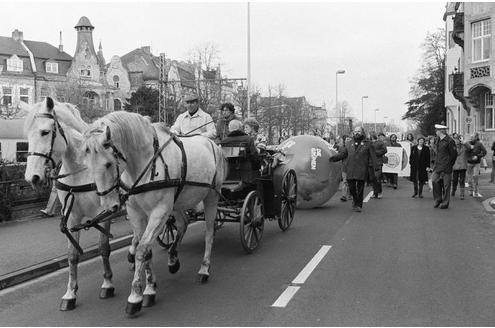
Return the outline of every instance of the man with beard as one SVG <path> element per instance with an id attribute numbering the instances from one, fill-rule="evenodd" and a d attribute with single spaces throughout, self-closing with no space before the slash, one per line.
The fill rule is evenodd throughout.
<path id="1" fill-rule="evenodd" d="M 364 192 L 364 186 L 367 174 L 367 172 L 375 172 L 376 162 L 376 156 L 369 140 L 365 140 L 365 130 L 361 127 L 355 127 L 354 132 L 353 139 L 349 142 L 339 149 L 339 153 L 330 157 L 330 161 L 335 162 L 348 158 L 347 167 L 347 179 L 353 200 L 353 210 L 357 212 L 361 212 L 363 204 Z"/>
<path id="2" fill-rule="evenodd" d="M 435 161 L 433 168 L 433 172 L 431 177 L 433 188 L 434 204 L 434 208 L 448 209 L 449 204 L 453 167 L 457 157 L 457 152 L 455 142 L 451 137 L 446 134 L 447 127 L 439 124 L 435 124 L 435 128 L 437 137 L 435 143 L 437 151 Z"/>

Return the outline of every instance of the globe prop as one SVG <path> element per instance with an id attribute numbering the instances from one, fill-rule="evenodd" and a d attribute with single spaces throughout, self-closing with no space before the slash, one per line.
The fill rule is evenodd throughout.
<path id="1" fill-rule="evenodd" d="M 326 203 L 337 191 L 341 180 L 342 168 L 341 162 L 329 162 L 329 158 L 337 153 L 330 145 L 320 137 L 304 135 L 289 138 L 277 147 L 285 154 L 283 161 L 287 168 L 292 168 L 296 171 L 298 189 L 297 208 L 312 208 L 320 206 Z"/>

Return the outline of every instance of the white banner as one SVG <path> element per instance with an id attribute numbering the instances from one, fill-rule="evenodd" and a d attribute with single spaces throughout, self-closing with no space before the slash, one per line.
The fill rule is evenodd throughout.
<path id="1" fill-rule="evenodd" d="M 403 149 L 398 147 L 387 147 L 387 152 L 384 156 L 388 158 L 388 162 L 383 164 L 383 170 L 382 168 L 383 173 L 395 173 L 399 174 L 402 170 Z"/>
<path id="2" fill-rule="evenodd" d="M 405 155 L 403 151 L 402 164 L 402 169 L 400 173 L 399 172 L 399 176 L 405 176 L 409 177 L 410 175 L 410 166 L 409 161 L 411 150 L 411 146 L 410 142 L 406 141 L 403 141 L 399 142 L 403 148 L 405 152 Z"/>

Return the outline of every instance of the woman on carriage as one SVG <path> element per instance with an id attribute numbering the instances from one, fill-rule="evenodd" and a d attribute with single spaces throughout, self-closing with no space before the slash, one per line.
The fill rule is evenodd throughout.
<path id="1" fill-rule="evenodd" d="M 256 146 L 258 151 L 266 149 L 266 139 L 263 135 L 259 134 L 259 123 L 253 118 L 248 118 L 244 120 L 244 132 L 248 135 L 252 137 L 253 137 L 255 145 Z"/>

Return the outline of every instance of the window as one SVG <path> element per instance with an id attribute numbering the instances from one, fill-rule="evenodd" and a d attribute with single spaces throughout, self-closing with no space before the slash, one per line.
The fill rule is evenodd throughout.
<path id="1" fill-rule="evenodd" d="M 493 97 L 490 92 L 486 92 L 485 95 L 485 129 L 493 129 L 495 128 L 494 121 Z"/>
<path id="2" fill-rule="evenodd" d="M 83 77 L 91 77 L 91 66 L 81 66 L 80 69 L 80 76 Z"/>
<path id="3" fill-rule="evenodd" d="M 10 87 L 3 87 L 2 89 L 3 93 L 3 97 L 2 104 L 7 106 L 11 106 L 12 104 L 12 88 Z"/>
<path id="4" fill-rule="evenodd" d="M 8 71 L 21 72 L 23 71 L 23 61 L 20 59 L 15 55 L 14 54 L 11 58 L 7 59 L 7 69 Z"/>
<path id="5" fill-rule="evenodd" d="M 58 63 L 51 62 L 47 62 L 46 65 L 46 72 L 49 73 L 57 73 L 58 75 Z"/>
<path id="6" fill-rule="evenodd" d="M 40 91 L 40 96 L 41 100 L 42 100 L 47 97 L 49 96 L 49 89 L 46 87 L 42 87 Z"/>
<path id="7" fill-rule="evenodd" d="M 29 88 L 22 88 L 21 86 L 20 91 L 20 101 L 22 101 L 26 103 L 29 103 Z"/>
<path id="8" fill-rule="evenodd" d="M 449 34 L 448 42 L 449 48 L 453 48 L 455 45 L 453 38 L 453 31 L 450 31 Z"/>
<path id="9" fill-rule="evenodd" d="M 19 162 L 27 162 L 28 144 L 27 142 L 17 142 L 16 145 L 16 161 Z"/>
<path id="10" fill-rule="evenodd" d="M 119 88 L 119 77 L 118 75 L 114 75 L 113 78 L 114 86 L 117 88 Z"/>
<path id="11" fill-rule="evenodd" d="M 490 19 L 489 19 L 473 23 L 472 24 L 472 38 L 473 42 L 472 47 L 473 48 L 472 53 L 473 62 L 478 62 L 490 59 L 491 49 L 491 23 Z"/>

